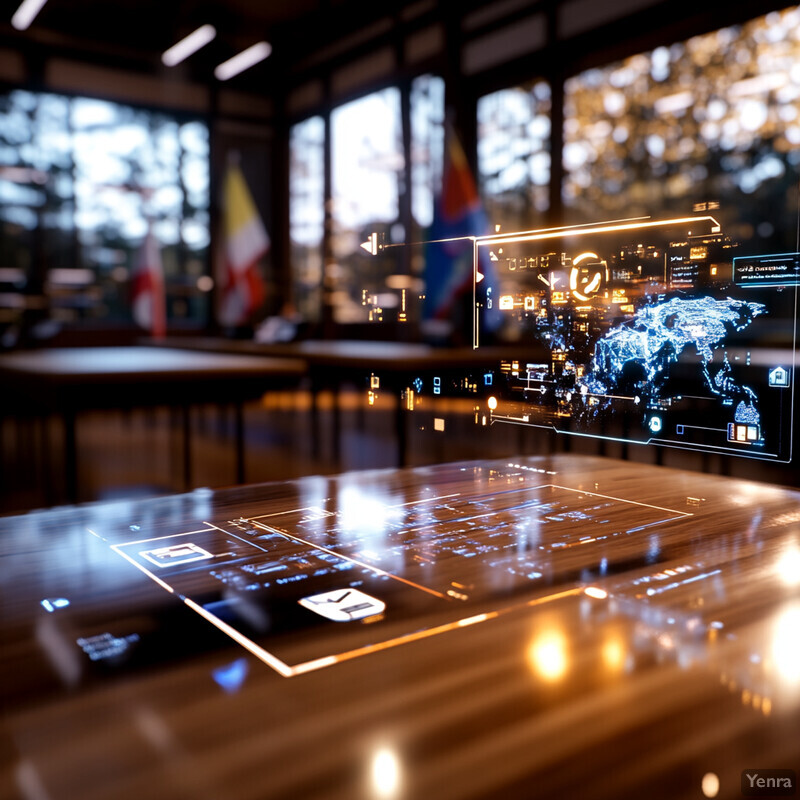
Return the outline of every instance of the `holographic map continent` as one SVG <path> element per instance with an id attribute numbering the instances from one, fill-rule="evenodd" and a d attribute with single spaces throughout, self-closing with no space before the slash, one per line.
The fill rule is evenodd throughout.
<path id="1" fill-rule="evenodd" d="M 736 420 L 758 423 L 757 396 L 751 388 L 736 382 L 725 347 L 726 339 L 732 331 L 740 331 L 748 327 L 757 316 L 767 311 L 763 304 L 726 298 L 721 300 L 706 296 L 698 298 L 675 298 L 656 304 L 641 307 L 631 320 L 611 329 L 596 343 L 589 370 L 585 376 L 577 381 L 576 387 L 581 395 L 609 399 L 634 391 L 640 400 L 658 397 L 670 375 L 670 367 L 688 348 L 693 347 L 699 359 L 704 385 L 714 395 L 725 401 L 738 401 Z M 712 375 L 716 353 L 722 350 L 722 363 Z M 601 402 L 594 407 L 598 412 L 606 403 Z"/>

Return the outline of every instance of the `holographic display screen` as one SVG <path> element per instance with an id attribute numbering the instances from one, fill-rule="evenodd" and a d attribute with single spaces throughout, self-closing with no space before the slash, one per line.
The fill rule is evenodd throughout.
<path id="1" fill-rule="evenodd" d="M 319 505 L 204 524 L 199 529 L 151 538 L 120 541 L 112 545 L 113 550 L 263 662 L 288 677 L 467 626 L 584 591 L 582 582 L 614 572 L 604 554 L 613 541 L 623 540 L 645 553 L 651 531 L 689 517 L 691 513 L 542 482 L 544 470 L 526 470 L 510 464 L 508 470 L 479 470 L 465 476 L 475 480 L 475 492 L 439 495 L 427 487 L 412 487 L 403 498 L 379 484 L 363 487 L 342 481 L 336 498 L 321 498 Z M 571 548 L 577 555 L 561 563 L 558 554 Z M 604 562 L 601 572 L 586 565 Z"/>
<path id="2" fill-rule="evenodd" d="M 600 437 L 782 461 L 791 459 L 796 300 L 799 254 L 753 254 L 725 234 L 713 216 L 699 215 L 671 220 L 629 220 L 573 228 L 486 237 L 478 241 L 474 345 L 507 344 L 512 357 L 498 365 L 485 400 L 489 424 L 508 423 L 550 428 L 561 434 Z M 537 347 L 543 349 L 542 359 L 513 358 L 513 350 Z"/>

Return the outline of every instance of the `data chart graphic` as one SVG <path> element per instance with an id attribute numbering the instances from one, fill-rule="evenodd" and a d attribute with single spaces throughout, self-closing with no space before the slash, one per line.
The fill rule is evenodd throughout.
<path id="1" fill-rule="evenodd" d="M 600 437 L 784 461 L 791 458 L 794 357 L 798 254 L 741 256 L 742 247 L 725 235 L 715 218 L 701 215 L 667 220 L 623 221 L 576 228 L 495 236 L 476 245 L 488 249 L 493 270 L 476 284 L 475 347 L 481 347 L 486 339 L 541 345 L 548 356 L 537 363 L 511 359 L 500 365 L 487 406 L 488 424 L 508 423 L 548 427 L 562 434 Z"/>
<path id="2" fill-rule="evenodd" d="M 412 410 L 424 395 L 469 397 L 475 401 L 475 422 L 487 428 L 507 424 L 538 427 L 563 435 L 658 445 L 783 462 L 792 460 L 797 295 L 800 272 L 800 253 L 749 253 L 746 245 L 729 237 L 716 217 L 717 204 L 706 203 L 693 215 L 666 219 L 636 218 L 565 227 L 467 237 L 473 252 L 471 314 L 464 337 L 476 352 L 502 352 L 508 356 L 468 369 L 446 369 L 427 381 L 409 374 L 407 409 Z M 413 245 L 383 245 L 374 236 L 364 244 L 368 253 Z"/>
<path id="3" fill-rule="evenodd" d="M 584 592 L 587 582 L 614 574 L 612 552 L 619 546 L 646 553 L 652 535 L 693 513 L 559 485 L 529 470 L 520 486 L 517 469 L 502 470 L 478 470 L 474 476 L 476 492 L 439 494 L 418 485 L 403 498 L 384 491 L 343 490 L 310 506 L 216 522 L 206 521 L 192 530 L 171 535 L 114 543 L 112 549 L 210 623 L 286 678 L 458 629 Z"/>

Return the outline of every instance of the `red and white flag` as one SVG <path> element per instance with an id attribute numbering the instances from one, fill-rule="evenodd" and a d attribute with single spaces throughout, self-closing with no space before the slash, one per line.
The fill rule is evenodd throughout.
<path id="1" fill-rule="evenodd" d="M 234 326 L 247 323 L 252 314 L 260 309 L 265 299 L 264 285 L 259 270 L 259 261 L 269 250 L 270 240 L 238 164 L 230 164 L 224 181 L 224 206 L 223 210 L 225 239 L 223 273 L 221 283 L 221 297 L 218 315 L 221 325 Z"/>
<path id="2" fill-rule="evenodd" d="M 166 333 L 166 307 L 164 281 L 159 245 L 149 224 L 148 230 L 137 257 L 132 274 L 132 311 L 135 322 L 156 338 L 163 338 Z"/>

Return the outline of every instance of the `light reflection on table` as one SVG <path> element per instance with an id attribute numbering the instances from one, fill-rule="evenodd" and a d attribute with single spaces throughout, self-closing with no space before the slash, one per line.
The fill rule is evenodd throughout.
<path id="1" fill-rule="evenodd" d="M 780 488 L 609 460 L 566 455 L 359 473 L 141 501 L 66 508 L 0 520 L 0 567 L 3 573 L 2 657 L 5 746 L 1 772 L 14 797 L 139 797 L 655 797 L 699 796 L 718 779 L 720 797 L 740 797 L 739 778 L 744 768 L 796 768 L 795 738 L 800 695 L 800 495 Z M 374 608 L 349 605 L 343 622 L 314 612 L 307 600 L 330 593 L 379 600 Z"/>

